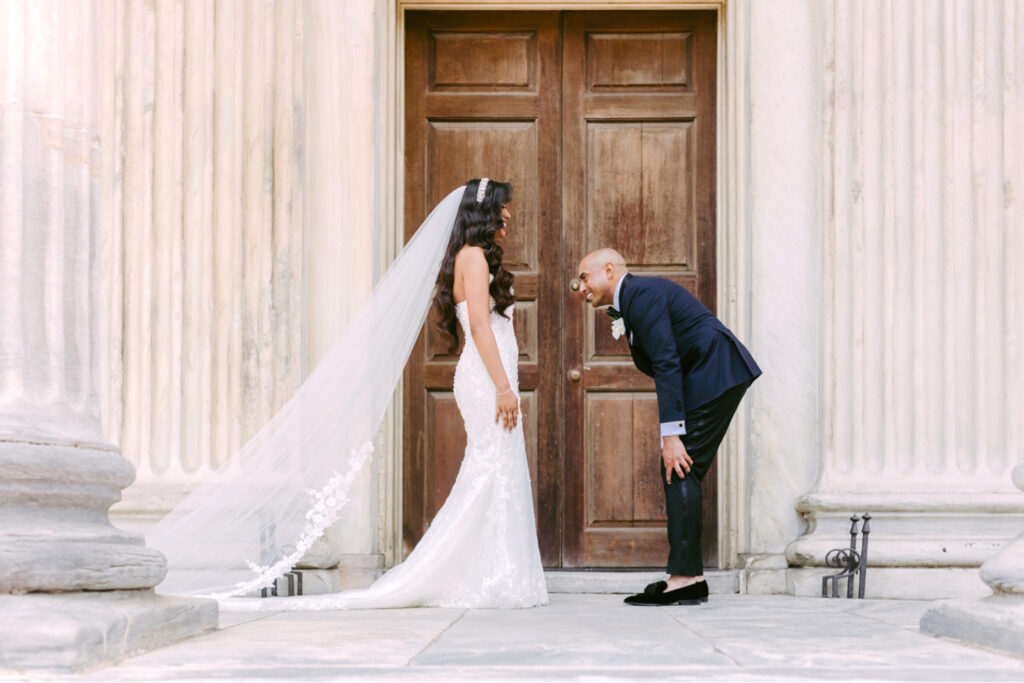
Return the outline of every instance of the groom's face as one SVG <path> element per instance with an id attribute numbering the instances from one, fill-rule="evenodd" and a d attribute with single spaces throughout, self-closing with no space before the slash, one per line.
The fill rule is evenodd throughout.
<path id="1" fill-rule="evenodd" d="M 594 307 L 612 305 L 614 298 L 615 269 L 612 264 L 599 264 L 591 260 L 585 260 L 580 264 L 578 278 L 580 282 L 580 291 L 589 303 Z"/>

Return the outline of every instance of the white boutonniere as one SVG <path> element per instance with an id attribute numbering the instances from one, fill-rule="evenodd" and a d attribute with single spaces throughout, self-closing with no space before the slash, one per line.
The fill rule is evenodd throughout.
<path id="1" fill-rule="evenodd" d="M 624 322 L 621 318 L 617 318 L 611 322 L 611 330 L 613 339 L 617 340 L 624 334 L 626 330 Z"/>

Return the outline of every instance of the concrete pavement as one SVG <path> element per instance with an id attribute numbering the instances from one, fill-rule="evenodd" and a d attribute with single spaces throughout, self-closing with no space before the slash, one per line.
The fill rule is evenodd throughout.
<path id="1" fill-rule="evenodd" d="M 833 600 L 779 596 L 713 595 L 709 604 L 696 607 L 636 608 L 622 605 L 622 595 L 552 594 L 550 606 L 526 610 L 423 609 L 261 614 L 222 612 L 220 631 L 128 659 L 113 667 L 79 675 L 0 675 L 6 681 L 49 680 L 82 683 L 98 681 L 185 681 L 480 680 L 847 680 L 1024 681 L 1024 660 L 921 634 L 917 623 L 929 602 Z"/>

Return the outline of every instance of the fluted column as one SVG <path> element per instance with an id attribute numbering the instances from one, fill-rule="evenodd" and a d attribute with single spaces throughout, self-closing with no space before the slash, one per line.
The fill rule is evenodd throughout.
<path id="1" fill-rule="evenodd" d="M 810 523 L 809 533 L 787 548 L 791 565 L 820 565 L 828 548 L 842 546 L 850 512 L 870 511 L 874 516 L 870 560 L 876 568 L 960 568 L 931 585 L 876 571 L 875 594 L 911 595 L 914 591 L 983 592 L 973 570 L 1018 531 L 1024 519 L 1024 506 L 1006 476 L 1024 449 L 1020 417 L 1024 412 L 1024 303 L 1019 272 L 1024 256 L 1021 221 L 1024 39 L 1024 11 L 1016 0 L 977 2 L 914 0 L 837 1 L 824 5 L 826 81 L 824 153 L 826 164 L 824 221 L 825 237 L 823 454 L 818 485 L 797 504 Z"/>
<path id="2" fill-rule="evenodd" d="M 105 433 L 138 468 L 137 480 L 114 511 L 117 523 L 144 531 L 229 458 L 287 401 L 306 374 L 306 172 L 305 3 L 299 1 L 237 2 L 233 0 L 106 0 L 101 182 L 103 319 L 100 364 Z"/>
<path id="3" fill-rule="evenodd" d="M 97 2 L 11 1 L 2 4 L 0 40 L 4 53 L 0 75 L 3 115 L 0 143 L 0 466 L 0 592 L 99 590 L 151 587 L 164 577 L 164 557 L 144 546 L 141 538 L 112 528 L 106 511 L 135 476 L 133 468 L 101 434 L 97 388 L 97 326 L 98 298 L 99 56 L 100 18 Z"/>

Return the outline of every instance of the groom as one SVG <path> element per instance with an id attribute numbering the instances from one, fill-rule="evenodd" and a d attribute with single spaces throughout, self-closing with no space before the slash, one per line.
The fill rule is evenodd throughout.
<path id="1" fill-rule="evenodd" d="M 578 266 L 582 292 L 593 307 L 610 305 L 613 335 L 625 334 L 636 368 L 655 379 L 659 413 L 662 450 L 661 474 L 664 481 L 670 550 L 666 571 L 670 579 L 649 584 L 644 592 L 625 599 L 631 605 L 698 604 L 707 600 L 708 588 L 703 576 L 701 549 L 701 485 L 745 391 L 762 372 L 752 357 L 734 335 L 686 289 L 664 278 L 634 276 L 628 273 L 623 257 L 615 250 L 604 248 L 587 255 Z"/>

